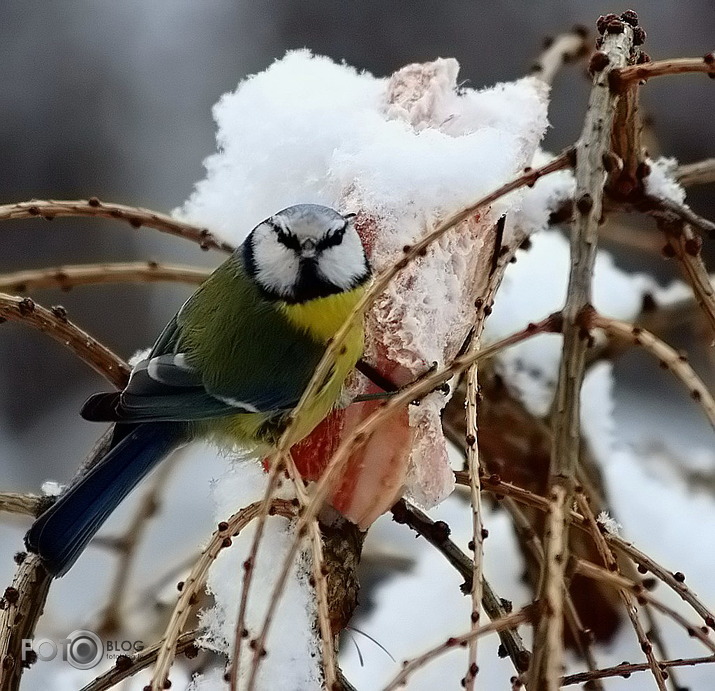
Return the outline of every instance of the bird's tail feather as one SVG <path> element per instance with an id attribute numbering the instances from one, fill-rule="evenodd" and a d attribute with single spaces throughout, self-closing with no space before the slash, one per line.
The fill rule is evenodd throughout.
<path id="1" fill-rule="evenodd" d="M 28 549 L 39 554 L 47 570 L 55 576 L 62 576 L 67 572 L 112 512 L 149 471 L 170 452 L 187 440 L 187 426 L 182 423 L 147 423 L 135 425 L 117 425 L 112 446 L 105 456 L 35 521 L 24 540 Z"/>

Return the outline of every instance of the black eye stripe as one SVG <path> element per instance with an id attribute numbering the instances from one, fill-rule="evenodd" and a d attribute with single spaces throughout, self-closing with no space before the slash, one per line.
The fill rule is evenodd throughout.
<path id="1" fill-rule="evenodd" d="M 283 227 L 269 219 L 267 222 L 275 233 L 278 241 L 286 247 L 297 252 L 301 252 L 302 248 L 300 241 L 292 232 L 286 231 Z M 315 248 L 319 252 L 341 244 L 348 226 L 349 221 L 347 219 L 342 227 L 323 237 L 316 243 Z"/>
<path id="2" fill-rule="evenodd" d="M 331 234 L 324 237 L 316 244 L 316 250 L 321 251 L 341 244 L 347 228 L 348 223 L 346 222 L 342 227 Z"/>
<path id="3" fill-rule="evenodd" d="M 286 231 L 279 225 L 269 220 L 269 224 L 276 234 L 277 240 L 286 247 L 297 252 L 300 252 L 301 246 L 297 237 L 291 233 Z"/>

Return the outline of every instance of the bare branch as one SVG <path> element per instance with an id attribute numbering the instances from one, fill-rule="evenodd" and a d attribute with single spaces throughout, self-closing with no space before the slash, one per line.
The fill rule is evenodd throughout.
<path id="1" fill-rule="evenodd" d="M 155 661 L 161 648 L 162 641 L 151 646 L 145 648 L 140 652 L 131 657 L 125 656 L 121 662 L 83 687 L 80 691 L 106 691 L 150 665 Z M 185 652 L 187 656 L 193 656 L 197 653 L 196 640 L 199 634 L 194 630 L 182 634 L 177 638 L 174 654 L 179 655 Z"/>
<path id="2" fill-rule="evenodd" d="M 385 686 L 384 691 L 392 691 L 403 686 L 411 674 L 427 664 L 435 658 L 460 646 L 465 645 L 474 637 L 480 637 L 488 633 L 500 631 L 509 628 L 513 628 L 533 618 L 535 614 L 534 605 L 529 605 L 516 612 L 508 615 L 460 636 L 451 637 L 413 660 L 403 662 L 403 669 Z"/>
<path id="3" fill-rule="evenodd" d="M 266 488 L 258 512 L 256 528 L 246 562 L 249 566 L 244 572 L 239 607 L 234 636 L 234 645 L 231 658 L 232 660 L 229 672 L 229 685 L 230 691 L 237 691 L 241 659 L 241 654 L 244 637 L 244 631 L 247 631 L 246 624 L 248 598 L 253 579 L 254 569 L 250 567 L 256 561 L 259 547 L 273 500 L 273 495 L 277 488 L 286 463 L 285 458 L 288 453 L 284 452 L 272 459 Z M 296 553 L 298 549 L 297 539 L 294 544 Z M 285 578 L 287 578 L 287 568 Z"/>
<path id="4" fill-rule="evenodd" d="M 308 525 L 308 534 L 311 545 L 312 559 L 312 573 L 317 604 L 318 620 L 322 651 L 323 670 L 326 688 L 333 689 L 337 681 L 337 666 L 334 636 L 331 627 L 327 590 L 322 538 L 317 519 L 313 519 Z M 289 452 L 286 456 L 286 467 L 294 486 L 301 510 L 309 504 L 309 496 L 305 488 L 304 482 Z M 260 649 L 254 652 L 254 663 L 260 655 Z"/>
<path id="5" fill-rule="evenodd" d="M 715 223 L 697 214 L 685 204 L 680 204 L 674 201 L 651 196 L 645 196 L 644 200 L 637 205 L 639 209 L 656 216 L 658 212 L 673 216 L 693 226 L 703 233 L 715 239 Z"/>
<path id="6" fill-rule="evenodd" d="M 581 313 L 591 301 L 591 286 L 597 246 L 599 222 L 601 217 L 606 173 L 604 159 L 608 152 L 618 95 L 606 87 L 612 70 L 627 65 L 633 42 L 633 28 L 624 23 L 622 33 L 607 33 L 604 37 L 602 50 L 607 59 L 602 71 L 596 72 L 583 130 L 576 147 L 576 165 L 575 218 L 571 235 L 571 268 L 566 303 L 564 309 L 564 342 L 552 422 L 553 440 L 551 459 L 551 519 L 555 514 L 564 517 L 570 502 L 578 461 L 580 437 L 580 392 L 585 370 L 586 341 L 579 322 Z M 562 625 L 564 568 L 567 562 L 567 524 L 559 527 L 550 519 L 550 531 L 545 536 L 545 559 L 538 599 L 546 603 L 544 616 L 539 621 L 534 644 L 534 663 L 530 670 L 530 682 L 535 688 L 551 691 L 557 689 L 563 657 Z"/>
<path id="7" fill-rule="evenodd" d="M 480 475 L 480 459 L 478 445 L 478 366 L 475 362 L 465 373 L 467 394 L 465 399 L 466 447 L 467 464 L 470 480 L 470 502 L 472 517 L 472 542 L 474 553 L 470 594 L 472 604 L 470 622 L 471 630 L 475 631 L 479 627 L 480 605 L 482 598 L 482 576 L 484 529 L 482 519 L 482 513 Z M 477 638 L 473 638 L 468 644 L 468 661 L 464 687 L 469 691 L 474 691 L 478 667 L 477 662 Z M 473 352 L 478 350 L 482 338 L 476 337 L 469 350 Z"/>
<path id="8" fill-rule="evenodd" d="M 177 641 L 185 624 L 193 605 L 204 587 L 209 570 L 221 550 L 230 546 L 234 537 L 260 513 L 262 502 L 256 502 L 241 510 L 219 525 L 213 534 L 209 543 L 193 566 L 189 575 L 181 588 L 181 593 L 166 628 L 163 636 L 151 682 L 151 691 L 163 691 L 168 678 L 169 671 L 175 657 Z M 289 501 L 273 500 L 272 505 L 275 509 L 276 514 L 286 517 L 293 517 L 295 509 Z"/>
<path id="9" fill-rule="evenodd" d="M 625 606 L 626 610 L 639 642 L 641 648 L 646 656 L 651 672 L 660 691 L 666 691 L 665 680 L 643 626 L 638 616 L 638 610 L 636 598 L 630 589 L 619 588 L 619 594 Z M 578 506 L 585 519 L 588 527 L 605 565 L 610 571 L 618 572 L 618 563 L 602 534 L 587 500 L 583 493 L 577 493 Z"/>
<path id="10" fill-rule="evenodd" d="M 715 290 L 701 256 L 701 248 L 702 242 L 687 223 L 673 223 L 662 221 L 658 223 L 665 234 L 667 243 L 663 251 L 667 256 L 676 257 L 680 267 L 687 281 L 692 287 L 696 300 L 706 318 L 713 335 L 715 335 Z"/>
<path id="11" fill-rule="evenodd" d="M 587 663 L 591 671 L 597 670 L 598 666 L 592 648 L 592 639 L 582 621 L 570 592 L 567 590 L 565 596 L 565 615 L 577 650 Z M 518 534 L 522 535 L 538 564 L 542 567 L 544 559 L 543 547 L 529 521 L 521 508 L 513 498 L 505 497 L 502 503 L 511 516 Z M 593 682 L 593 691 L 603 691 L 603 685 L 597 680 Z"/>
<path id="12" fill-rule="evenodd" d="M 711 52 L 700 58 L 679 58 L 652 62 L 624 67 L 614 70 L 610 82 L 613 89 L 620 92 L 632 83 L 658 76 L 688 73 L 705 73 L 709 75 L 715 75 L 715 59 Z"/>
<path id="13" fill-rule="evenodd" d="M 0 512 L 12 513 L 34 517 L 38 514 L 38 510 L 42 504 L 42 497 L 32 494 L 9 492 L 0 492 Z"/>
<path id="14" fill-rule="evenodd" d="M 563 65 L 577 61 L 583 58 L 588 54 L 590 46 L 590 37 L 587 29 L 582 26 L 576 26 L 572 31 L 561 34 L 552 39 L 547 39 L 543 52 L 530 70 L 530 75 L 537 77 L 548 84 L 552 84 L 555 76 Z"/>
<path id="15" fill-rule="evenodd" d="M 685 583 L 682 574 L 673 573 L 662 566 L 649 556 L 630 543 L 619 537 L 609 533 L 604 536 L 609 545 L 631 558 L 642 570 L 650 571 L 667 585 L 692 607 L 708 626 L 715 630 L 715 614 L 705 606 Z M 513 497 L 516 501 L 545 512 L 549 510 L 549 503 L 547 499 L 513 484 L 504 481 L 497 475 L 484 475 L 481 479 L 483 489 L 498 497 L 503 496 Z M 571 525 L 582 530 L 587 531 L 584 517 L 575 511 L 569 510 L 566 516 Z M 469 479 L 465 471 L 455 471 L 455 481 L 459 484 L 469 487 Z"/>
<path id="16" fill-rule="evenodd" d="M 690 395 L 704 411 L 714 429 L 715 427 L 715 400 L 704 383 L 689 364 L 686 357 L 668 345 L 646 330 L 634 325 L 594 314 L 591 322 L 593 326 L 603 329 L 608 335 L 629 340 L 636 345 L 641 346 L 655 356 L 662 367 L 669 370 L 684 384 Z"/>
<path id="17" fill-rule="evenodd" d="M 688 635 L 701 641 L 711 652 L 715 652 L 715 643 L 709 638 L 707 629 L 703 630 L 699 627 L 692 624 L 676 611 L 653 597 L 642 585 L 622 576 L 584 560 L 578 560 L 574 566 L 575 573 L 611 584 L 613 587 L 629 589 L 642 601 L 650 603 L 656 609 L 670 618 L 684 629 Z"/>
<path id="18" fill-rule="evenodd" d="M 46 333 L 52 338 L 75 353 L 78 357 L 117 388 L 122 389 L 128 380 L 130 369 L 127 364 L 111 351 L 68 320 L 64 308 L 58 306 L 49 310 L 37 304 L 29 298 L 20 298 L 0 293 L 0 321 L 11 320 L 24 323 Z"/>
<path id="19" fill-rule="evenodd" d="M 465 580 L 460 589 L 464 592 L 473 590 L 471 582 L 473 577 L 473 560 L 463 553 L 449 537 L 449 526 L 442 521 L 436 522 L 416 507 L 402 498 L 391 509 L 395 522 L 407 525 L 422 536 L 442 554 Z M 525 646 L 516 629 L 506 628 L 498 634 L 518 673 L 528 670 L 531 654 Z M 500 600 L 494 593 L 488 582 L 482 577 L 482 596 L 481 603 L 490 619 L 494 621 L 508 614 Z"/>
<path id="20" fill-rule="evenodd" d="M 170 216 L 146 209 L 101 201 L 95 197 L 86 200 L 34 200 L 12 204 L 0 205 L 0 221 L 5 220 L 37 217 L 52 220 L 57 217 L 101 217 L 125 221 L 133 228 L 148 227 L 195 242 L 204 250 L 215 249 L 230 253 L 234 248 L 230 245 L 218 239 L 205 228 L 201 228 L 175 219 Z"/>
<path id="21" fill-rule="evenodd" d="M 684 187 L 706 184 L 715 183 L 715 158 L 709 158 L 693 163 L 680 165 L 676 171 L 675 176 L 676 180 Z"/>
<path id="22" fill-rule="evenodd" d="M 6 588 L 0 601 L 0 691 L 18 691 L 24 666 L 22 641 L 33 637 L 36 624 L 43 611 L 52 578 L 42 565 L 38 556 L 30 553 L 22 553 L 21 560 L 11 586 Z"/>
<path id="23" fill-rule="evenodd" d="M 630 543 L 617 536 L 609 534 L 605 536 L 609 544 L 630 557 L 639 567 L 639 571 L 649 571 L 660 580 L 667 585 L 685 601 L 703 620 L 706 625 L 715 631 L 715 614 L 705 606 L 685 583 L 682 574 L 667 570 L 653 559 Z"/>
<path id="24" fill-rule="evenodd" d="M 594 680 L 612 677 L 619 677 L 628 678 L 631 674 L 643 671 L 647 671 L 651 668 L 648 663 L 634 664 L 624 663 L 616 666 L 593 671 L 576 673 L 562 678 L 561 684 L 563 687 L 578 684 L 582 684 Z M 715 655 L 703 657 L 671 660 L 662 660 L 658 662 L 660 669 L 671 669 L 677 667 L 692 666 L 710 663 L 715 663 Z"/>
<path id="25" fill-rule="evenodd" d="M 95 284 L 134 283 L 169 281 L 183 282 L 191 284 L 201 284 L 210 274 L 210 270 L 190 266 L 166 265 L 151 262 L 93 264 L 64 266 L 35 270 L 22 271 L 0 275 L 0 291 L 11 293 L 25 293 L 40 288 L 58 288 L 66 292 L 76 286 Z"/>

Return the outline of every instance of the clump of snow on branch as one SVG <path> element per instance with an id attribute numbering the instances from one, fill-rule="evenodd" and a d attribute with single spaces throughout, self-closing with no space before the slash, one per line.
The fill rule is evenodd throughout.
<path id="1" fill-rule="evenodd" d="M 340 210 L 360 212 L 358 220 L 374 269 L 378 272 L 401 259 L 404 249 L 432 230 L 440 220 L 474 202 L 518 174 L 531 161 L 546 127 L 548 87 L 538 79 L 527 78 L 481 90 L 458 87 L 458 63 L 451 58 L 407 66 L 388 78 L 378 78 L 303 50 L 290 53 L 222 98 L 214 110 L 219 151 L 205 161 L 207 173 L 179 213 L 238 245 L 255 224 L 284 206 L 307 202 L 326 204 Z M 447 235 L 394 281 L 368 316 L 367 356 L 401 384 L 435 362 L 442 364 L 453 358 L 474 319 L 474 300 L 484 286 L 492 255 L 493 225 L 500 215 L 519 209 L 522 195 L 518 192 L 500 200 Z M 390 505 L 402 484 L 422 505 L 430 506 L 442 500 L 454 487 L 439 417 L 444 400 L 435 395 L 405 422 L 414 432 L 412 457 L 350 459 L 359 472 L 351 479 L 353 499 L 338 507 L 346 516 L 365 527 Z"/>
<path id="2" fill-rule="evenodd" d="M 551 214 L 558 209 L 560 205 L 572 199 L 575 188 L 575 180 L 571 169 L 557 171 L 539 179 L 533 187 L 521 192 L 520 202 L 515 210 L 507 215 L 502 243 L 507 247 L 520 244 L 526 237 L 548 228 Z M 531 166 L 535 168 L 544 165 L 553 159 L 553 155 L 538 149 L 531 162 Z"/>
<path id="3" fill-rule="evenodd" d="M 59 496 L 64 489 L 64 485 L 52 480 L 48 480 L 43 482 L 41 488 L 43 495 L 48 496 Z"/>
<path id="4" fill-rule="evenodd" d="M 649 174 L 644 180 L 645 189 L 647 194 L 663 200 L 671 201 L 678 204 L 683 204 L 685 200 L 686 194 L 684 188 L 675 180 L 675 173 L 678 163 L 676 159 L 671 157 L 662 157 L 655 160 L 649 160 L 650 170 Z"/>
<path id="5" fill-rule="evenodd" d="M 313 591 L 308 582 L 310 571 L 308 557 L 305 553 L 300 556 L 286 587 L 266 642 L 267 662 L 261 666 L 258 679 L 258 688 L 319 688 L 321 676 L 319 646 L 314 634 L 314 628 L 317 617 Z M 199 643 L 230 657 L 234 644 L 239 600 L 244 574 L 243 562 L 247 559 L 255 528 L 255 521 L 237 537 L 230 549 L 222 550 L 209 573 L 208 590 L 215 598 L 214 607 L 201 613 L 201 625 L 204 630 Z M 294 538 L 294 533 L 287 520 L 276 516 L 268 519 L 256 562 L 252 568 L 253 581 L 249 596 L 246 624 L 251 638 L 257 635 L 262 625 L 274 585 L 280 573 L 280 567 Z M 267 476 L 257 464 L 241 462 L 226 472 L 214 485 L 217 520 L 224 520 L 239 508 L 261 499 L 265 491 Z M 246 642 L 242 647 L 241 678 L 245 680 L 251 668 L 252 651 Z M 198 679 L 195 688 L 216 688 Z"/>
<path id="6" fill-rule="evenodd" d="M 607 511 L 601 511 L 596 518 L 598 524 L 604 528 L 609 533 L 618 536 L 622 527 L 616 520 L 611 517 Z"/>
<path id="7" fill-rule="evenodd" d="M 214 108 L 219 151 L 205 161 L 207 174 L 178 214 L 206 226 L 230 242 L 240 243 L 254 225 L 284 206 L 309 202 L 343 207 L 346 190 L 359 188 L 361 201 L 380 215 L 431 221 L 477 200 L 481 195 L 505 181 L 530 158 L 545 129 L 547 87 L 532 77 L 484 90 L 455 89 L 458 66 L 456 60 L 435 60 L 435 85 L 416 110 L 387 101 L 388 81 L 303 50 L 291 52 L 264 71 L 242 82 L 235 91 L 224 95 Z M 439 129 L 425 122 L 424 113 L 430 112 L 430 123 L 442 124 Z"/>

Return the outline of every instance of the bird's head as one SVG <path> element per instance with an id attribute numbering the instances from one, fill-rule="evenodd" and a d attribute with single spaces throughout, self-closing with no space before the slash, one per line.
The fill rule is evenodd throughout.
<path id="1" fill-rule="evenodd" d="M 351 290 L 367 281 L 370 276 L 370 268 L 363 246 L 354 226 L 354 214 L 343 215 L 328 207 L 310 204 L 302 204 L 286 208 L 260 223 L 250 234 L 242 246 L 244 264 L 248 273 L 266 295 L 274 299 L 298 303 Z"/>

